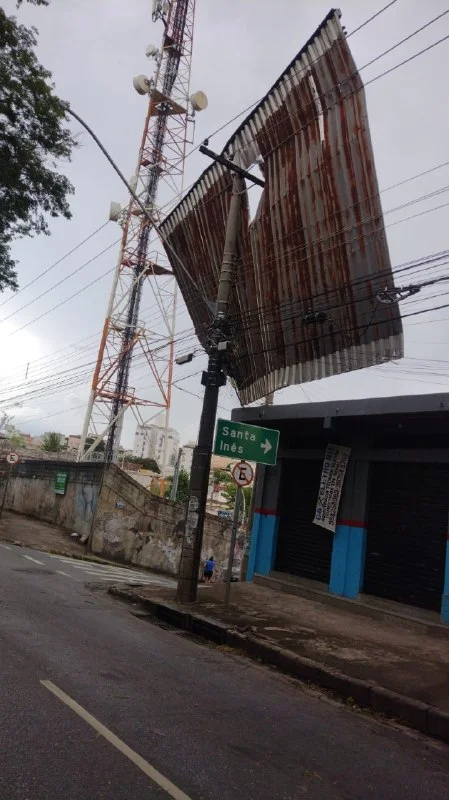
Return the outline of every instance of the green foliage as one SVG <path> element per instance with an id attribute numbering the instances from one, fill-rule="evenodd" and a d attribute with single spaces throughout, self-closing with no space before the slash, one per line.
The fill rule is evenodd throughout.
<path id="1" fill-rule="evenodd" d="M 41 445 L 41 449 L 47 452 L 59 452 L 64 449 L 63 445 L 61 443 L 61 434 L 54 432 L 50 432 L 45 435 L 43 441 Z"/>
<path id="2" fill-rule="evenodd" d="M 29 3 L 33 5 L 42 6 L 48 6 L 49 4 L 49 0 L 25 0 Z M 17 7 L 19 8 L 22 4 L 23 0 L 17 0 Z"/>
<path id="3" fill-rule="evenodd" d="M 185 469 L 181 469 L 179 475 L 177 491 L 176 498 L 175 498 L 177 502 L 187 502 L 189 495 L 189 489 L 190 479 L 189 475 Z M 171 475 L 167 480 L 167 485 L 164 493 L 165 499 L 170 497 L 173 480 L 173 478 Z"/>
<path id="4" fill-rule="evenodd" d="M 12 450 L 18 448 L 22 447 L 24 443 L 22 434 L 15 429 L 9 433 L 7 441 L 9 446 Z"/>
<path id="5" fill-rule="evenodd" d="M 230 473 L 225 470 L 218 469 L 214 469 L 213 473 L 213 477 L 214 483 L 218 484 L 222 484 L 229 483 L 232 479 Z"/>
<path id="6" fill-rule="evenodd" d="M 226 487 L 221 494 L 226 498 L 227 504 L 227 508 L 231 510 L 234 506 L 237 487 L 233 480 Z M 246 513 L 247 513 L 250 507 L 252 495 L 252 486 L 244 487 L 242 491 L 244 496 Z M 243 503 L 240 511 L 243 513 Z"/>
<path id="7" fill-rule="evenodd" d="M 158 473 L 161 472 L 155 460 L 150 458 L 144 458 L 131 456 L 129 457 L 125 457 L 125 463 L 130 462 L 128 463 L 133 463 L 138 465 L 145 469 Z"/>
<path id="8" fill-rule="evenodd" d="M 63 102 L 54 94 L 51 73 L 40 64 L 34 52 L 37 31 L 19 24 L 14 16 L 9 18 L 0 7 L 0 290 L 17 288 L 16 266 L 9 253 L 13 239 L 40 233 L 49 234 L 48 217 L 72 217 L 66 197 L 74 191 L 67 177 L 57 172 L 56 161 L 69 160 L 76 143 L 68 127 L 63 126 L 68 116 Z M 35 0 L 35 4 L 46 4 L 39 0 Z"/>

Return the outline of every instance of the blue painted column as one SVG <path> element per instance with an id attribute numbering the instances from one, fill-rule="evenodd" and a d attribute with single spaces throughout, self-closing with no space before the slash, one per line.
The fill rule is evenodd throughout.
<path id="1" fill-rule="evenodd" d="M 250 550 L 248 563 L 247 580 L 251 582 L 255 573 L 266 575 L 272 570 L 275 558 L 278 521 L 279 519 L 274 509 L 267 509 L 261 508 L 254 511 Z"/>
<path id="2" fill-rule="evenodd" d="M 445 579 L 442 599 L 441 614 L 441 620 L 445 623 L 449 623 L 449 536 L 448 538 L 446 549 L 445 574 Z"/>
<path id="3" fill-rule="evenodd" d="M 367 533 L 365 522 L 368 480 L 368 462 L 356 461 L 356 454 L 352 454 L 349 462 L 341 499 L 336 530 L 334 536 L 329 587 L 331 593 L 354 599 L 358 596 L 363 586 Z"/>
<path id="4" fill-rule="evenodd" d="M 366 547 L 366 539 L 367 533 L 363 522 L 341 520 L 338 524 L 334 536 L 329 589 L 331 593 L 355 599 L 362 589 Z"/>
<path id="5" fill-rule="evenodd" d="M 281 468 L 279 464 L 274 467 L 257 467 L 260 471 L 255 489 L 255 504 L 251 534 L 251 540 L 246 580 L 252 581 L 255 573 L 266 575 L 273 569 L 276 552 L 277 535 L 279 519 L 277 512 L 279 485 Z"/>

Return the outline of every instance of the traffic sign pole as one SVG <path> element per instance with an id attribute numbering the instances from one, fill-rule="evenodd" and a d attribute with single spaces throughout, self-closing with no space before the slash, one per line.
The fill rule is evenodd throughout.
<path id="1" fill-rule="evenodd" d="M 5 484 L 0 511 L 0 520 L 1 520 L 3 513 L 4 506 L 5 504 L 6 496 L 9 484 L 11 473 L 13 467 L 13 463 L 9 463 L 9 468 Z"/>
<path id="2" fill-rule="evenodd" d="M 229 554 L 224 597 L 224 605 L 229 605 L 230 586 L 232 578 L 232 573 L 234 558 L 234 553 L 239 521 L 239 517 L 242 493 L 240 486 L 237 486 L 234 505 L 233 523 L 232 528 Z"/>
<path id="3" fill-rule="evenodd" d="M 0 510 L 0 520 L 1 520 L 5 503 L 8 488 L 12 470 L 13 466 L 19 462 L 19 456 L 13 452 L 9 452 L 6 457 L 6 461 L 9 465 L 9 468 L 6 480 L 5 487 L 2 499 Z"/>

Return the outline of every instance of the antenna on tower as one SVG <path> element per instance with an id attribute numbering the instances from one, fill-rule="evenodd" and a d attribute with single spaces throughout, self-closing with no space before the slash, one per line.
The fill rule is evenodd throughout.
<path id="1" fill-rule="evenodd" d="M 152 241 L 152 226 L 131 196 L 125 209 L 116 202 L 111 202 L 108 218 L 122 226 L 123 234 L 105 319 L 77 460 L 91 459 L 117 461 L 124 414 L 131 408 L 139 422 L 144 422 L 142 412 L 148 407 L 165 411 L 165 425 L 168 429 L 172 385 L 176 304 L 176 284 L 171 270 L 156 249 L 159 245 L 154 242 L 155 253 L 149 252 Z M 154 217 L 159 217 L 156 201 L 161 182 L 169 188 L 170 196 L 177 196 L 182 190 L 186 147 L 194 114 L 207 107 L 207 99 L 203 92 L 190 93 L 190 80 L 195 0 L 153 0 L 152 19 L 164 23 L 161 46 L 147 45 L 146 56 L 155 60 L 155 69 L 152 79 L 141 73 L 132 80 L 137 94 L 148 97 L 148 106 L 135 173 L 130 182 L 131 187 Z M 151 312 L 153 319 L 157 311 L 158 319 L 151 327 L 158 329 L 158 350 L 162 329 L 167 340 L 168 358 L 162 360 L 155 350 L 154 335 L 142 319 L 141 304 L 144 291 L 153 297 Z M 141 365 L 154 381 L 154 391 L 143 391 L 129 382 L 139 376 Z M 162 468 L 166 467 L 164 454 Z"/>

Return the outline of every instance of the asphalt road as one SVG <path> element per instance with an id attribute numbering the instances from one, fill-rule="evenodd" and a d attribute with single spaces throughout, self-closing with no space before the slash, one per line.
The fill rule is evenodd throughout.
<path id="1" fill-rule="evenodd" d="M 83 579 L 96 580 L 80 570 L 59 569 L 61 563 L 43 553 L 3 545 L 0 549 L 0 711 L 1 719 L 0 800 L 168 800 L 230 800 L 237 797 L 247 800 L 366 800 L 447 800 L 449 793 L 449 748 L 425 738 L 356 713 L 269 670 L 233 654 L 202 645 L 133 616 L 129 608 L 112 600 L 103 592 L 85 585 Z"/>

